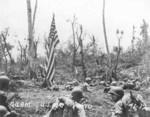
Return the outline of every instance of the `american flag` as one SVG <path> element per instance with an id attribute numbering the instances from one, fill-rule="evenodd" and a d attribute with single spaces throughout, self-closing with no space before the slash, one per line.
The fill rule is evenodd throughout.
<path id="1" fill-rule="evenodd" d="M 55 16 L 53 13 L 53 17 L 50 30 L 49 36 L 48 40 L 50 45 L 49 46 L 49 54 L 47 60 L 48 60 L 47 64 L 48 63 L 46 75 L 46 79 L 48 82 L 49 86 L 52 86 L 54 78 L 55 72 L 55 48 L 59 42 L 58 36 L 55 24 Z"/>

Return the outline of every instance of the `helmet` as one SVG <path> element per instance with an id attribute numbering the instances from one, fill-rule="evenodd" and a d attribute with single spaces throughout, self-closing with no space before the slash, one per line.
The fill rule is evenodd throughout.
<path id="1" fill-rule="evenodd" d="M 0 72 L 0 75 L 6 75 L 5 72 Z"/>
<path id="2" fill-rule="evenodd" d="M 8 111 L 5 106 L 1 105 L 0 106 L 0 117 L 3 117 L 7 112 L 8 114 Z"/>
<path id="3" fill-rule="evenodd" d="M 108 93 L 111 94 L 115 95 L 121 98 L 123 97 L 124 93 L 123 89 L 120 87 L 111 87 L 111 88 Z"/>
<path id="4" fill-rule="evenodd" d="M 72 95 L 72 99 L 76 101 L 79 101 L 82 97 L 83 99 L 83 92 L 81 87 L 74 87 L 71 94 Z"/>
<path id="5" fill-rule="evenodd" d="M 83 96 L 82 88 L 80 87 L 74 87 L 71 94 L 72 96 L 76 95 Z"/>
<path id="6" fill-rule="evenodd" d="M 91 79 L 92 78 L 88 77 L 84 80 L 89 81 L 91 81 Z"/>
<path id="7" fill-rule="evenodd" d="M 7 112 L 5 116 L 6 117 L 18 117 L 18 113 L 14 112 L 16 111 L 10 111 L 12 112 Z"/>

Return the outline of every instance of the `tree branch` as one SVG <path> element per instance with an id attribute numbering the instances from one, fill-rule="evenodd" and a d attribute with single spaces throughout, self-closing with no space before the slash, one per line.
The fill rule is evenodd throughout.
<path id="1" fill-rule="evenodd" d="M 36 16 L 37 8 L 38 4 L 38 0 L 36 0 L 36 1 L 35 5 L 34 10 L 33 18 L 32 29 L 34 33 L 34 28 Z"/>

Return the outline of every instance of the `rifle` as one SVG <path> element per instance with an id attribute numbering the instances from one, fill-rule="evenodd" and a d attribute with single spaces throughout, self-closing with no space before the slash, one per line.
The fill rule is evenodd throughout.
<path id="1" fill-rule="evenodd" d="M 130 91 L 131 104 L 134 104 L 132 105 L 132 109 L 133 107 L 136 107 L 136 110 L 140 110 L 143 109 L 145 106 L 144 102 L 142 101 L 142 99 L 140 99 L 140 97 L 133 95 L 132 91 Z M 142 98 L 142 97 L 141 97 Z"/>
<path id="2" fill-rule="evenodd" d="M 139 117 L 150 117 L 150 107 L 148 107 L 141 101 L 143 100 L 139 98 L 138 100 L 138 95 L 136 98 L 134 94 L 133 96 L 133 94 L 130 90 L 131 102 L 131 103 L 135 104 L 131 107 L 134 107 L 136 105 L 137 110 L 136 111 Z"/>

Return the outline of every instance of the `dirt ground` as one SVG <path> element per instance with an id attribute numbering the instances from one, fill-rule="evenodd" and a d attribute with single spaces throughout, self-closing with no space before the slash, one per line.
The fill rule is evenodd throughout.
<path id="1" fill-rule="evenodd" d="M 18 95 L 17 97 L 12 100 L 9 104 L 11 107 L 11 109 L 15 110 L 22 115 L 20 116 L 23 117 L 41 117 L 49 111 L 47 110 L 50 110 L 52 104 L 55 100 L 58 97 L 64 95 L 70 95 L 70 91 L 66 91 L 64 88 L 64 86 L 60 86 L 60 90 L 58 91 L 52 91 L 45 89 L 40 88 L 40 83 L 36 83 L 32 81 L 26 81 L 22 80 L 21 83 L 21 85 L 17 87 L 17 91 L 13 92 L 12 91 L 8 93 L 8 96 L 12 95 L 13 93 L 17 93 Z M 85 105 L 86 113 L 87 117 L 109 117 L 110 115 L 110 110 L 113 104 L 110 102 L 107 95 L 103 93 L 104 86 L 96 86 L 94 87 L 89 87 L 89 90 L 92 92 L 84 92 L 84 94 L 87 98 L 88 96 L 88 101 Z M 135 92 L 134 90 L 134 93 L 138 93 L 142 95 L 144 98 L 147 104 L 150 106 L 150 89 L 143 89 L 143 90 Z"/>

